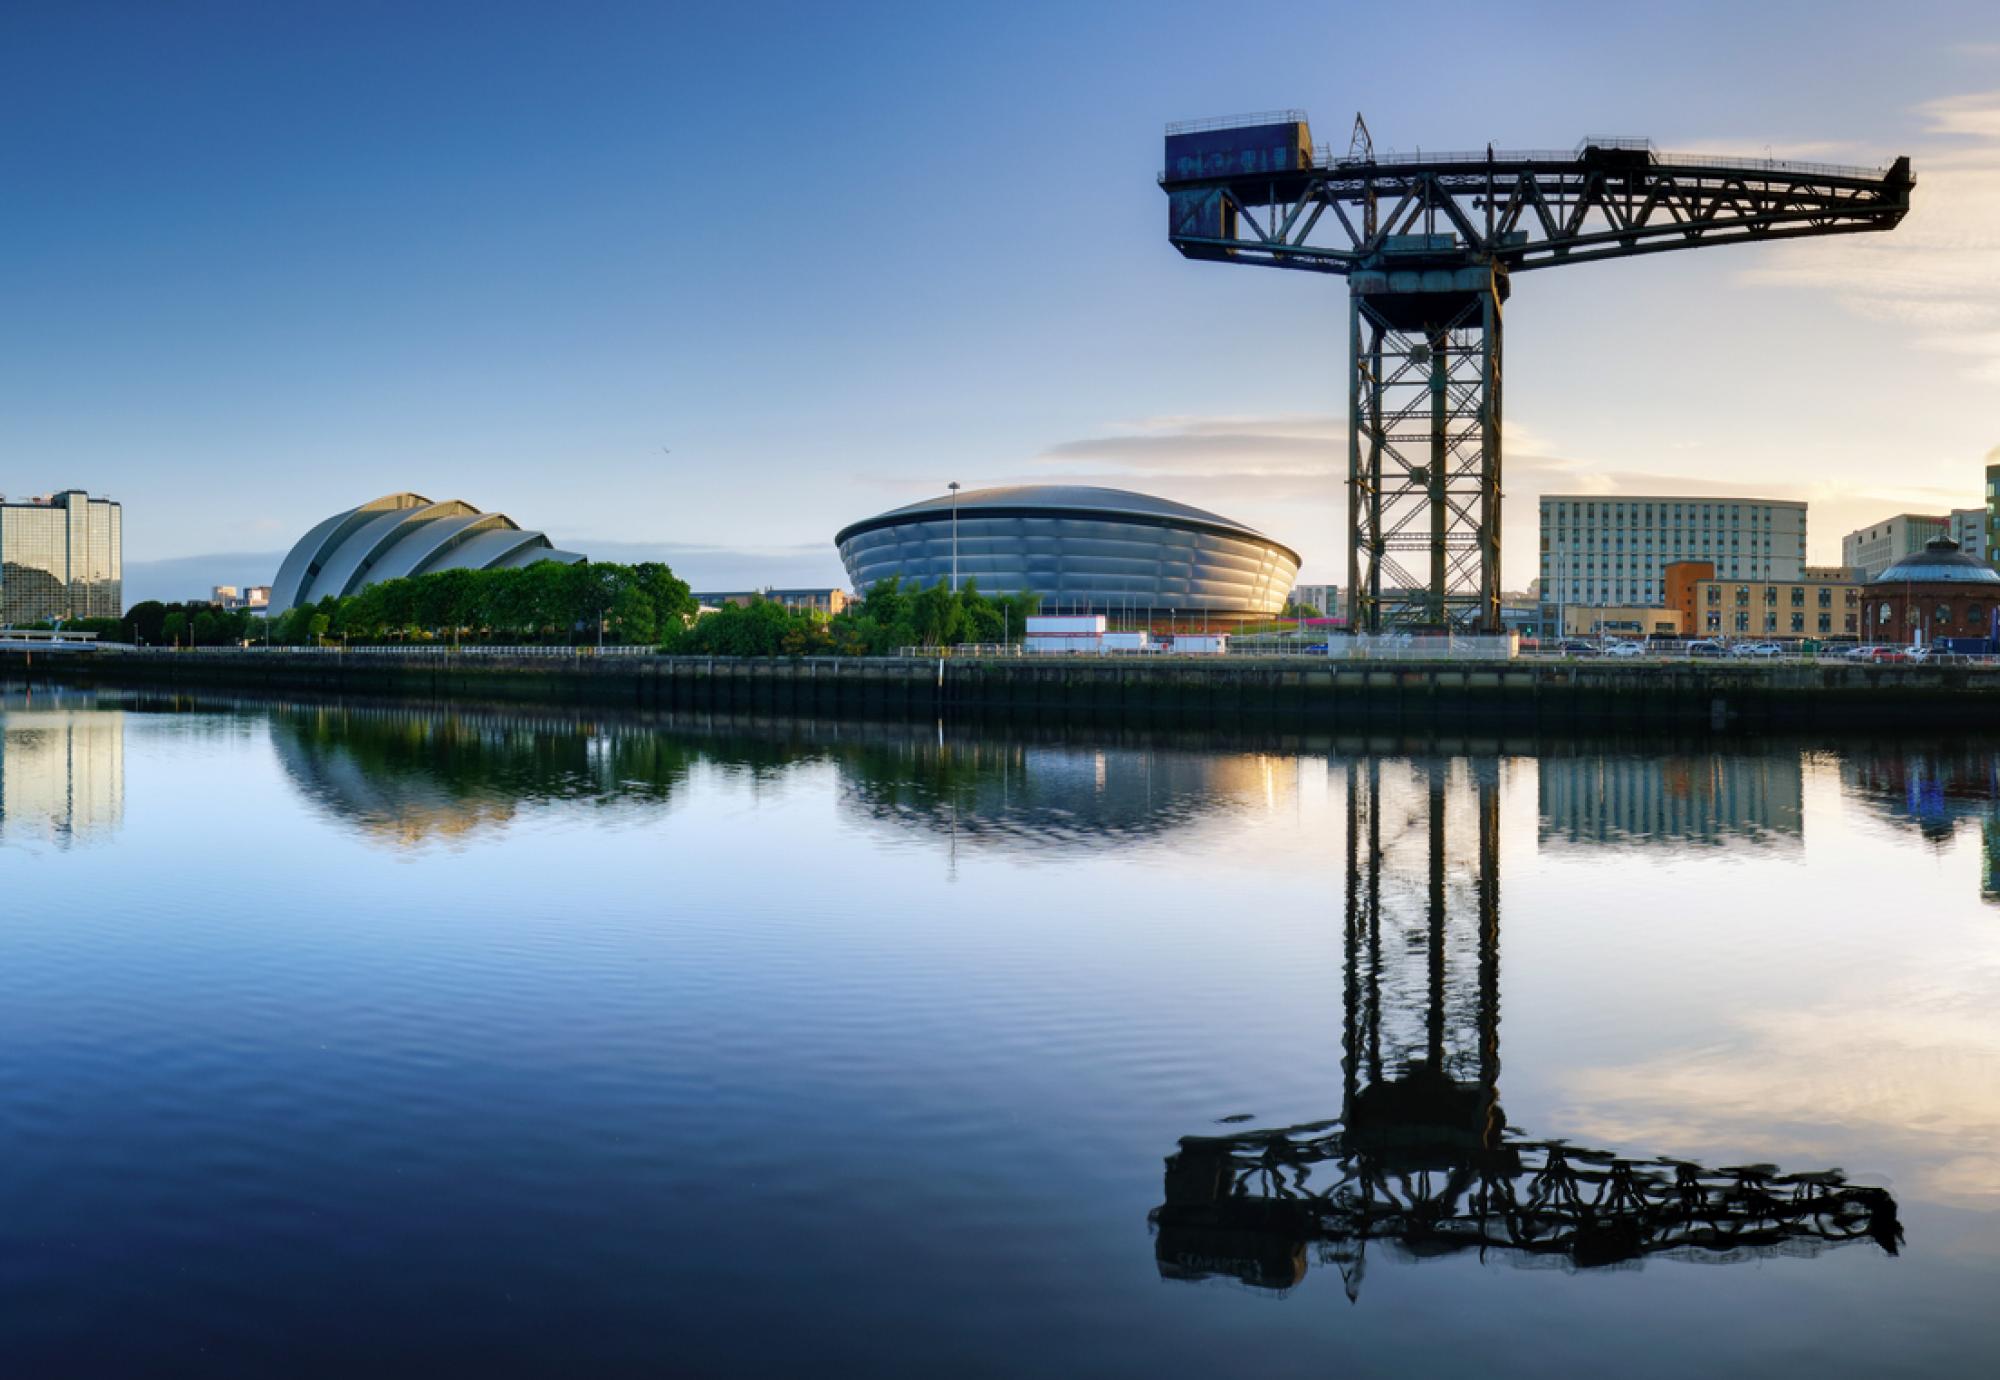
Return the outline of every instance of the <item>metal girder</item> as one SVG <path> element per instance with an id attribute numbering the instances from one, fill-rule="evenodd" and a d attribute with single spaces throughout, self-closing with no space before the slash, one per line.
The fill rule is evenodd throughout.
<path id="1" fill-rule="evenodd" d="M 1197 233 L 1199 217 L 1184 210 L 1168 237 L 1185 255 L 1341 274 L 1362 268 L 1393 248 L 1393 236 L 1451 234 L 1453 252 L 1519 273 L 1553 265 L 1734 243 L 1892 229 L 1907 213 L 1914 180 L 1906 157 L 1884 170 L 1654 155 L 1610 165 L 1587 151 L 1576 155 L 1495 153 L 1488 161 L 1450 155 L 1421 162 L 1346 162 L 1246 177 L 1161 178 L 1184 209 L 1209 193 L 1229 207 L 1234 236 Z M 1392 207 L 1370 230 L 1341 208 Z"/>
<path id="2" fill-rule="evenodd" d="M 1590 138 L 1570 152 L 1519 151 L 1376 158 L 1360 120 L 1347 157 L 1312 147 L 1302 111 L 1254 117 L 1234 148 L 1225 133 L 1242 122 L 1205 122 L 1168 130 L 1169 239 L 1186 257 L 1344 275 L 1352 288 L 1348 568 L 1352 628 L 1362 632 L 1402 626 L 1499 632 L 1501 474 L 1500 416 L 1501 306 L 1511 275 L 1545 267 L 1713 246 L 1893 229 L 1908 211 L 1914 180 L 1907 157 L 1884 169 L 1662 154 L 1643 141 Z"/>
<path id="3" fill-rule="evenodd" d="M 1500 556 L 1501 279 L 1489 270 L 1444 274 L 1452 286 L 1425 291 L 1426 274 L 1357 275 L 1350 296 L 1350 428 L 1348 529 L 1350 624 L 1359 632 L 1398 627 L 1493 633 L 1499 632 Z"/>
<path id="4" fill-rule="evenodd" d="M 1416 1262 L 1462 1253 L 1529 1265 L 1614 1266 L 1661 1255 L 1723 1263 L 1795 1255 L 1866 1241 L 1896 1255 L 1905 1240 L 1895 1197 L 1886 1189 L 1849 1183 L 1838 1169 L 1787 1175 L 1769 1166 L 1711 1168 L 1679 1158 L 1639 1158 L 1522 1136 L 1509 1127 L 1499 1101 L 1500 917 L 1499 760 L 1489 757 L 1394 760 L 1371 757 L 1347 763 L 1341 1115 L 1335 1120 L 1182 1139 L 1165 1164 L 1163 1201 L 1149 1216 L 1159 1274 L 1181 1281 L 1224 1276 L 1282 1291 L 1302 1282 L 1311 1254 L 1339 1270 L 1349 1300 L 1359 1298 L 1371 1245 Z"/>

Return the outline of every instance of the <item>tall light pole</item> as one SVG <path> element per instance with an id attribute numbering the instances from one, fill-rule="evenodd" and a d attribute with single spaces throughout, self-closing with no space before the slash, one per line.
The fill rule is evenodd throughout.
<path id="1" fill-rule="evenodd" d="M 961 486 L 956 480 L 947 484 L 951 495 L 951 522 L 952 544 L 951 573 L 951 591 L 957 593 L 958 561 L 957 496 Z"/>

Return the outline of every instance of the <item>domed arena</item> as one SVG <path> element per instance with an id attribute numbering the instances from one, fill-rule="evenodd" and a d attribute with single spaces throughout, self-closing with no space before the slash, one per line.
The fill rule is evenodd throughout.
<path id="1" fill-rule="evenodd" d="M 548 559 L 572 565 L 586 559 L 581 554 L 560 550 L 541 532 L 523 529 L 507 515 L 482 511 L 457 499 L 438 503 L 414 492 L 388 495 L 331 516 L 311 529 L 288 553 L 272 585 L 268 613 L 273 619 L 301 604 L 316 603 L 325 596 L 343 597 L 385 580 L 453 569 L 491 569 L 523 567 Z"/>
<path id="2" fill-rule="evenodd" d="M 1103 487 L 1031 485 L 970 490 L 936 497 L 853 523 L 834 538 L 851 582 L 858 593 L 891 576 L 918 588 L 951 581 L 955 554 L 958 584 L 973 582 L 987 594 L 1038 593 L 1044 612 L 1102 613 L 1127 620 L 1245 622 L 1280 615 L 1301 563 L 1296 552 L 1251 528 L 1213 513 L 1150 495 Z"/>

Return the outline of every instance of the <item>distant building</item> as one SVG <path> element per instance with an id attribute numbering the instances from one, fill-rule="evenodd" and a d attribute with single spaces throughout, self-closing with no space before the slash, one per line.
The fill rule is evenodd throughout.
<path id="1" fill-rule="evenodd" d="M 271 591 L 270 586 L 251 586 L 243 587 L 224 585 L 213 587 L 210 602 L 228 611 L 244 610 L 261 611 L 268 607 Z"/>
<path id="2" fill-rule="evenodd" d="M 777 603 L 790 610 L 816 613 L 830 617 L 843 612 L 853 600 L 846 590 L 834 587 L 784 589 L 771 587 L 753 589 L 720 591 L 695 591 L 692 595 L 698 606 L 716 610 L 727 605 L 745 606 L 758 601 Z"/>
<path id="3" fill-rule="evenodd" d="M 1989 564 L 2000 564 L 2000 463 L 1990 463 L 1985 468 L 1985 511 L 1986 515 L 1985 552 Z"/>
<path id="4" fill-rule="evenodd" d="M 69 490 L 24 501 L 0 501 L 0 624 L 8 625 L 57 619 L 114 618 L 122 616 L 122 506 L 106 498 L 92 498 L 84 490 Z"/>
<path id="5" fill-rule="evenodd" d="M 1919 552 L 1934 538 L 1951 536 L 1952 519 L 1946 515 L 1900 514 L 1846 534 L 1842 540 L 1842 565 L 1858 569 L 1863 580 L 1872 580 L 1893 564 Z"/>
<path id="6" fill-rule="evenodd" d="M 1293 586 L 1289 599 L 1292 604 L 1315 610 L 1322 616 L 1331 618 L 1339 616 L 1337 584 L 1298 584 Z"/>
<path id="7" fill-rule="evenodd" d="M 1981 562 L 1989 562 L 1990 550 L 1987 533 L 1987 508 L 1953 509 L 1950 515 L 1949 534 L 1958 544 L 1963 553 Z"/>
<path id="8" fill-rule="evenodd" d="M 1665 573 L 1671 563 L 1693 560 L 1711 561 L 1719 578 L 1797 581 L 1802 576 L 1806 557 L 1807 514 L 1804 502 L 1760 499 L 1674 496 L 1547 495 L 1540 502 L 1541 553 L 1539 589 L 1544 627 L 1572 627 L 1568 610 L 1578 607 L 1629 610 L 1667 608 Z"/>
<path id="9" fill-rule="evenodd" d="M 1637 638 L 1680 636 L 1685 630 L 1683 617 L 1677 609 L 1659 606 L 1568 605 L 1563 608 L 1562 636 L 1586 637 L 1619 636 Z"/>
<path id="10" fill-rule="evenodd" d="M 1686 635 L 1706 637 L 1815 638 L 1847 639 L 1860 636 L 1864 579 L 1850 567 L 1806 567 L 1801 579 L 1785 581 L 1718 579 L 1710 561 L 1675 562 L 1668 570 L 1668 601 L 1680 614 Z"/>

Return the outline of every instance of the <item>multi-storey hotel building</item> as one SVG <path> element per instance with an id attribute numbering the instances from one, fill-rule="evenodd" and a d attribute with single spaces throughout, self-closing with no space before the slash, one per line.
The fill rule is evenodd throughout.
<path id="1" fill-rule="evenodd" d="M 25 501 L 0 501 L 0 625 L 122 615 L 122 507 L 117 502 L 70 490 Z"/>
<path id="2" fill-rule="evenodd" d="M 1806 555 L 1807 516 L 1804 502 L 1717 497 L 1550 495 L 1542 498 L 1540 508 L 1540 593 L 1544 626 L 1558 628 L 1576 620 L 1564 618 L 1570 609 L 1594 607 L 1658 608 L 1667 606 L 1666 567 L 1679 561 L 1708 561 L 1719 579 L 1794 581 L 1802 579 Z"/>

